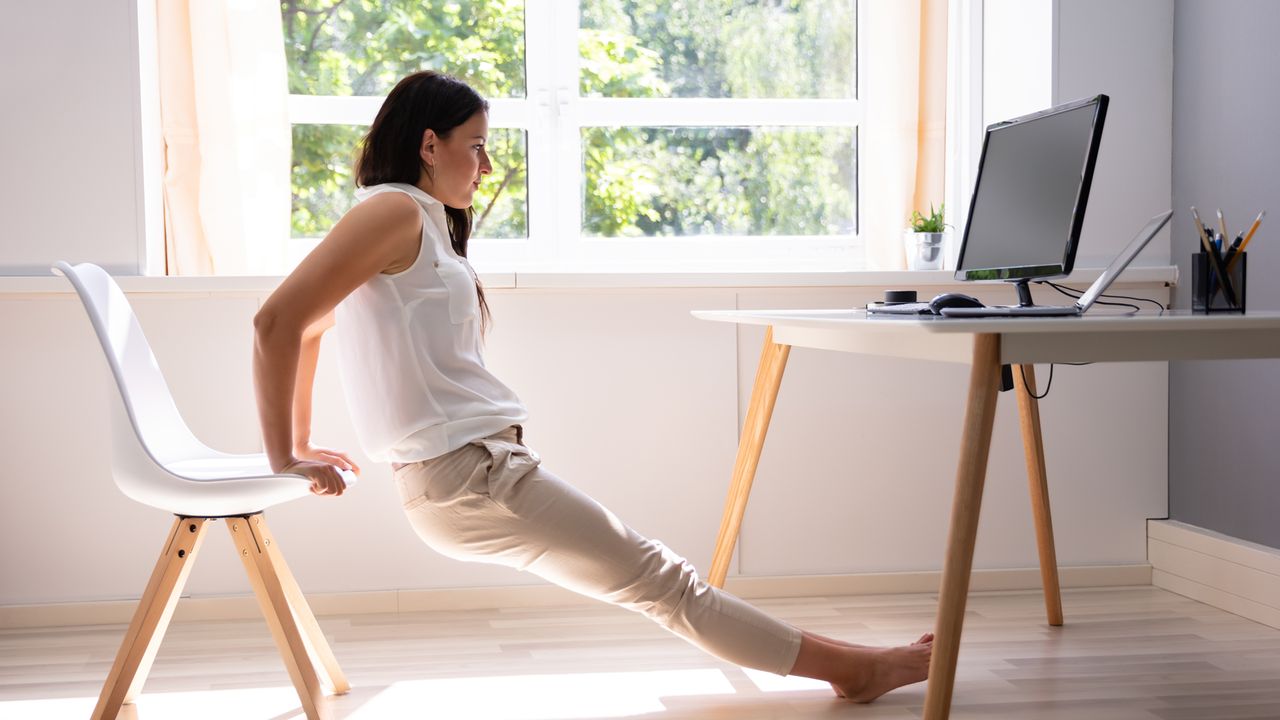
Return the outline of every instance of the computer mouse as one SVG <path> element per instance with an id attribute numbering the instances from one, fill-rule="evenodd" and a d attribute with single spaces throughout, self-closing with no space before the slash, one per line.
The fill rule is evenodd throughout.
<path id="1" fill-rule="evenodd" d="M 960 293 L 944 293 L 936 296 L 929 302 L 929 306 L 934 314 L 942 314 L 943 308 L 958 307 L 971 308 L 984 307 L 984 303 L 974 297 Z"/>

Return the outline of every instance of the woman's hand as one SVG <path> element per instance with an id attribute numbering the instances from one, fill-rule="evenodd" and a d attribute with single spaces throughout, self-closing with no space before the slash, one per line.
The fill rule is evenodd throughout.
<path id="1" fill-rule="evenodd" d="M 347 454 L 332 449 L 316 447 L 308 443 L 303 446 L 295 449 L 296 460 L 281 471 L 285 473 L 303 475 L 311 481 L 311 493 L 319 495 L 328 495 L 341 496 L 347 485 L 336 468 L 349 470 L 359 474 L 359 468 Z"/>
<path id="2" fill-rule="evenodd" d="M 314 446 L 309 442 L 294 448 L 293 454 L 297 460 L 307 460 L 327 463 L 354 472 L 358 475 L 360 471 L 359 467 L 352 461 L 348 454 L 332 449 Z"/>
<path id="3" fill-rule="evenodd" d="M 346 485 L 336 466 L 327 462 L 320 462 L 305 460 L 298 460 L 283 468 L 280 472 L 284 474 L 302 475 L 311 481 L 310 490 L 315 495 L 330 495 L 339 496 L 344 492 Z"/>

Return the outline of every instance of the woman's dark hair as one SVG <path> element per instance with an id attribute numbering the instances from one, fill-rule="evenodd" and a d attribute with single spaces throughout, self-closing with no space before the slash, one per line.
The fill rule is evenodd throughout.
<path id="1" fill-rule="evenodd" d="M 404 77 L 389 93 L 360 145 L 355 165 L 356 185 L 367 187 L 384 183 L 401 183 L 416 185 L 425 166 L 418 153 L 425 130 L 430 129 L 443 139 L 478 112 L 488 112 L 488 104 L 476 91 L 460 80 L 435 71 L 422 71 Z M 473 216 L 472 208 L 455 208 L 444 205 L 452 248 L 459 256 L 466 257 Z M 490 314 L 483 290 L 477 278 L 476 287 L 481 313 L 482 329 L 488 327 Z"/>

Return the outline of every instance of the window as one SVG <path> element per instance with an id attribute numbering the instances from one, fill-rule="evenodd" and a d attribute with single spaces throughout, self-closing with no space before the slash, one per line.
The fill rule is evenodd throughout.
<path id="1" fill-rule="evenodd" d="M 584 0 L 580 2 L 506 0 L 286 0 L 282 5 L 290 79 L 290 120 L 293 126 L 293 233 L 296 258 L 307 251 L 353 203 L 352 153 L 383 98 L 400 77 L 424 67 L 446 71 L 468 82 L 490 101 L 492 173 L 477 196 L 473 259 L 490 267 L 575 267 L 642 263 L 651 268 L 750 264 L 756 262 L 839 260 L 847 268 L 862 258 L 857 243 L 858 74 L 855 0 Z"/>

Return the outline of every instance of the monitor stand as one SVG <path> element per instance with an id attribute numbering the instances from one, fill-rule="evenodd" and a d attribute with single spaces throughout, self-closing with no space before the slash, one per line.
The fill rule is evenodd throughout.
<path id="1" fill-rule="evenodd" d="M 1023 278 L 1015 281 L 1015 288 L 1019 302 L 1017 307 L 1023 308 L 1036 307 L 1032 299 L 1029 287 L 1029 279 Z"/>

